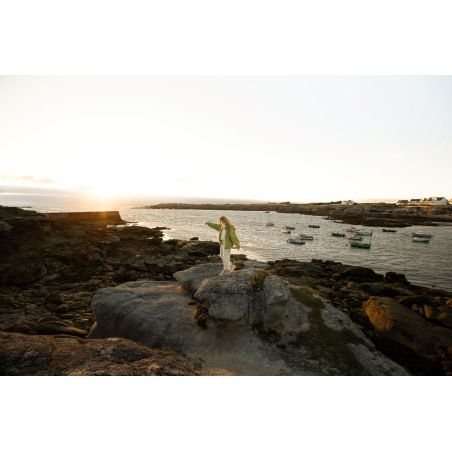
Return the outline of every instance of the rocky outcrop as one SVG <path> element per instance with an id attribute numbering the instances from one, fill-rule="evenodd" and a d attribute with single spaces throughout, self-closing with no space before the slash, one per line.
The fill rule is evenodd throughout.
<path id="1" fill-rule="evenodd" d="M 278 276 L 270 275 L 257 267 L 234 271 L 231 275 L 217 276 L 218 267 L 211 264 L 211 268 L 205 265 L 190 269 L 175 276 L 184 284 L 171 282 L 130 282 L 117 287 L 100 290 L 95 296 L 92 303 L 96 323 L 88 337 L 93 338 L 121 337 L 128 338 L 148 347 L 179 351 L 192 363 L 207 371 L 217 368 L 239 375 L 407 375 L 406 370 L 379 353 L 368 339 L 357 329 L 346 315 L 326 304 L 307 289 L 291 288 Z M 206 328 L 201 328 L 193 321 L 201 306 L 207 313 Z M 199 287 L 201 274 L 209 275 Z"/>
<path id="2" fill-rule="evenodd" d="M 363 304 L 366 313 L 378 332 L 388 338 L 406 346 L 414 350 L 419 354 L 428 358 L 433 358 L 437 356 L 437 348 L 442 347 L 448 348 L 452 346 L 452 329 L 430 323 L 417 313 L 400 302 L 395 299 L 384 297 L 372 297 Z M 415 299 L 419 297 L 410 297 Z"/>
<path id="3" fill-rule="evenodd" d="M 88 341 L 74 338 L 56 338 L 49 336 L 28 336 L 21 334 L 0 332 L 0 375 L 12 376 L 27 375 L 90 376 L 132 376 L 136 375 L 157 376 L 200 375 L 197 371 L 182 358 L 175 353 L 167 353 L 156 350 L 152 350 L 126 339 L 115 338 Z"/>

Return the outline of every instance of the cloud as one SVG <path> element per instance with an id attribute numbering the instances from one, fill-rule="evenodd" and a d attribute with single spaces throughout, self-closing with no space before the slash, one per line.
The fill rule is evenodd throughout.
<path id="1" fill-rule="evenodd" d="M 41 179 L 37 179 L 36 177 L 32 176 L 1 176 L 2 181 L 3 180 L 10 181 L 24 181 L 29 182 L 33 184 L 57 184 L 59 183 L 53 180 L 53 179 L 48 177 Z"/>

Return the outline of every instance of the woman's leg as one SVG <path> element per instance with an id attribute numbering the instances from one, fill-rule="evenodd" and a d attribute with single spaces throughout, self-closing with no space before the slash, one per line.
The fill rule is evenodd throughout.
<path id="1" fill-rule="evenodd" d="M 231 249 L 224 249 L 223 254 L 223 260 L 224 270 L 230 271 L 230 261 Z"/>
<path id="2" fill-rule="evenodd" d="M 220 245 L 220 257 L 222 260 L 223 262 L 224 260 L 224 241 L 222 241 Z"/>

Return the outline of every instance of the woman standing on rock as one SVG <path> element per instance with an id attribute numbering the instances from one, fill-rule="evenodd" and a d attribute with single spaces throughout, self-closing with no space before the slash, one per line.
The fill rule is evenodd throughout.
<path id="1" fill-rule="evenodd" d="M 230 263 L 230 258 L 231 250 L 234 244 L 240 251 L 240 243 L 235 232 L 236 228 L 226 216 L 222 216 L 219 218 L 220 224 L 210 223 L 212 222 L 207 222 L 204 224 L 220 232 L 219 233 L 220 252 L 220 256 L 222 259 L 224 268 L 220 275 L 224 275 L 230 273 L 234 270 L 235 266 Z"/>

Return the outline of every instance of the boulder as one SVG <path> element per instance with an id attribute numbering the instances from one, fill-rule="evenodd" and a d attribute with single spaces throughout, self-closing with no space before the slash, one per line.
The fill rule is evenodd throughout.
<path id="1" fill-rule="evenodd" d="M 200 375 L 197 371 L 182 358 L 174 353 L 170 354 L 149 349 L 126 339 L 112 338 L 101 340 L 84 340 L 77 338 L 55 338 L 51 336 L 26 336 L 21 334 L 7 333 L 0 332 L 0 374 L 8 376 L 30 375 L 85 376 L 132 376 L 136 375 L 157 376 Z"/>
<path id="2" fill-rule="evenodd" d="M 64 300 L 61 294 L 53 292 L 44 297 L 46 303 L 51 303 L 56 305 L 60 305 L 64 303 Z"/>
<path id="3" fill-rule="evenodd" d="M 184 355 L 190 362 L 209 372 L 218 369 L 237 375 L 407 375 L 406 370 L 377 352 L 375 348 L 340 311 L 325 305 L 319 298 L 317 302 L 316 315 L 312 316 L 313 308 L 292 294 L 290 289 L 279 276 L 271 275 L 259 280 L 257 268 L 244 269 L 224 276 L 218 276 L 219 264 L 209 264 L 205 266 L 200 265 L 176 274 L 178 282 L 141 281 L 131 282 L 112 288 L 106 288 L 97 292 L 92 301 L 92 309 L 96 321 L 87 339 L 118 337 L 131 339 L 147 347 L 175 351 Z M 316 326 L 317 334 L 329 336 L 322 343 L 322 336 L 311 339 L 311 330 L 314 320 L 321 325 Z M 322 309 L 328 309 L 327 320 L 323 322 L 321 313 Z M 193 292 L 198 304 L 194 304 L 188 289 Z M 364 346 L 352 349 L 347 343 Z M 334 325 L 336 331 L 325 324 Z"/>
<path id="4" fill-rule="evenodd" d="M 383 278 L 377 274 L 371 269 L 359 266 L 355 266 L 342 271 L 341 276 L 344 278 L 356 279 L 361 280 L 377 280 Z"/>
<path id="5" fill-rule="evenodd" d="M 220 251 L 220 245 L 218 242 L 206 241 L 195 241 L 193 240 L 182 246 L 179 250 L 186 252 L 190 255 L 195 255 L 192 253 L 202 253 L 206 255 L 218 255 Z"/>
<path id="6" fill-rule="evenodd" d="M 369 319 L 380 334 L 385 337 L 412 349 L 422 356 L 433 359 L 436 355 L 435 349 L 442 346 L 447 347 L 452 347 L 452 330 L 441 326 L 437 326 L 427 321 L 413 310 L 398 302 L 397 300 L 385 297 L 371 297 L 368 301 L 364 302 L 363 306 Z"/>
<path id="7" fill-rule="evenodd" d="M 3 221 L 0 221 L 0 233 L 8 232 L 13 228 L 9 224 Z"/>

